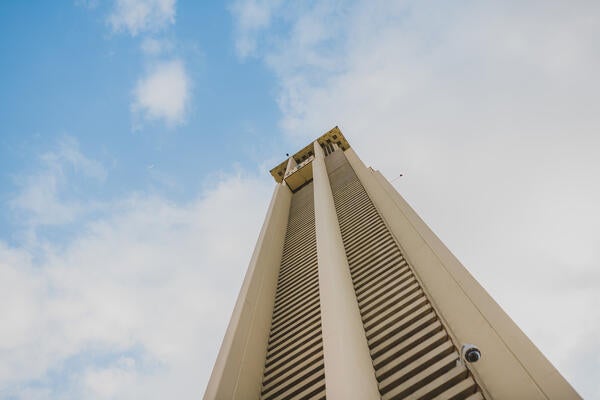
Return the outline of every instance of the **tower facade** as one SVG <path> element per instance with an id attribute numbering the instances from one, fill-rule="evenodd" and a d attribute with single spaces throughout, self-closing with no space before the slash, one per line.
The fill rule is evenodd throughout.
<path id="1" fill-rule="evenodd" d="M 335 127 L 273 169 L 271 173 L 277 183 L 272 200 L 205 394 L 204 399 L 326 399 L 335 400 L 404 399 L 579 399 L 578 394 L 468 272 L 380 173 L 364 165 L 350 146 L 341 131 Z"/>

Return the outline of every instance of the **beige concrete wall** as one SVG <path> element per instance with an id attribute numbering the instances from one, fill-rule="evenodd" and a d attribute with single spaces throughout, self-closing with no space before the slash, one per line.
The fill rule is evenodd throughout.
<path id="1" fill-rule="evenodd" d="M 261 381 L 265 360 L 278 274 L 283 248 L 292 194 L 285 184 L 281 183 L 276 187 L 248 269 L 204 396 L 204 400 L 258 399 L 260 395 Z"/>
<path id="2" fill-rule="evenodd" d="M 314 148 L 313 175 L 316 231 L 319 277 L 319 288 L 326 387 L 326 395 L 329 400 L 359 400 L 380 399 L 379 392 L 364 330 L 351 278 L 340 231 L 323 152 L 319 144 L 315 141 Z"/>
<path id="3" fill-rule="evenodd" d="M 483 356 L 479 362 L 467 365 L 485 392 L 486 397 L 494 399 L 576 399 L 581 398 L 558 372 L 443 244 L 380 173 L 365 167 L 352 149 L 348 149 L 345 153 L 355 172 L 399 243 L 408 261 L 412 266 L 456 344 L 473 343 L 481 349 Z"/>

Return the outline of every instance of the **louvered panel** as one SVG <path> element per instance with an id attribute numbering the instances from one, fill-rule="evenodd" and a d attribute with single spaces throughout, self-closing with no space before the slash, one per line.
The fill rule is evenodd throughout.
<path id="1" fill-rule="evenodd" d="M 402 261 L 401 261 L 390 264 L 394 267 L 387 271 L 382 269 L 382 272 L 374 277 L 371 282 L 365 285 L 365 289 L 361 295 L 357 295 L 357 299 L 362 306 L 370 305 L 380 298 L 386 293 L 389 293 L 400 285 L 413 278 L 410 270 L 406 264 L 400 265 Z"/>
<path id="2" fill-rule="evenodd" d="M 417 319 L 403 329 L 395 332 L 377 345 L 372 347 L 372 354 L 373 358 L 377 358 L 383 355 L 406 340 L 407 340 L 422 331 L 429 326 L 434 326 L 436 319 L 436 314 L 432 311 Z"/>
<path id="3" fill-rule="evenodd" d="M 276 298 L 276 304 L 280 302 L 283 297 L 286 297 L 287 288 L 291 286 L 296 287 L 299 280 L 305 281 L 308 278 L 312 278 L 314 275 L 311 270 L 316 268 L 315 265 L 317 261 L 317 256 L 310 256 L 295 261 L 296 268 L 292 266 L 288 269 L 280 271 L 288 276 L 278 281 L 278 286 L 282 287 Z M 304 249 L 308 251 L 314 251 L 311 249 Z M 297 267 L 299 265 L 303 265 L 303 267 Z"/>
<path id="4" fill-rule="evenodd" d="M 404 329 L 418 319 L 432 310 L 431 306 L 424 298 L 421 305 L 417 305 L 413 308 L 409 309 L 406 316 L 399 316 L 394 320 L 390 321 L 388 325 L 384 328 L 375 333 L 371 332 L 369 344 L 372 348 L 379 346 L 384 341 L 392 337 L 395 333 Z"/>
<path id="5" fill-rule="evenodd" d="M 388 374 L 386 378 L 382 380 L 382 385 L 391 388 L 396 387 L 403 382 L 407 382 L 409 378 L 414 376 L 436 362 L 452 353 L 454 350 L 450 342 L 445 341 L 441 344 L 428 351 L 408 364 L 404 363 L 402 368 L 393 370 L 393 374 Z"/>
<path id="6" fill-rule="evenodd" d="M 407 288 L 402 294 L 402 298 L 398 302 L 391 304 L 386 309 L 381 308 L 375 312 L 370 313 L 363 318 L 367 334 L 370 334 L 372 328 L 381 326 L 383 324 L 387 323 L 394 315 L 394 314 L 403 312 L 407 307 L 411 307 L 414 303 L 419 301 L 421 298 L 425 299 L 424 294 L 418 285 L 413 285 Z"/>
<path id="7" fill-rule="evenodd" d="M 406 280 L 397 283 L 396 287 L 392 290 L 381 296 L 371 303 L 367 304 L 361 304 L 364 311 L 364 316 L 365 320 L 370 318 L 372 316 L 381 315 L 382 311 L 390 306 L 397 303 L 411 295 L 411 294 L 420 290 L 420 286 L 414 277 L 409 275 Z"/>
<path id="8" fill-rule="evenodd" d="M 467 371 L 463 364 L 457 365 L 456 360 L 459 354 L 453 353 L 434 363 L 424 370 L 412 376 L 382 396 L 383 399 L 416 399 L 431 398 L 442 392 L 444 388 L 450 387 L 467 378 Z"/>
<path id="9" fill-rule="evenodd" d="M 265 375 L 263 381 L 263 388 L 266 390 L 270 390 L 272 386 L 282 380 L 281 377 L 287 375 L 288 372 L 293 370 L 295 368 L 291 368 L 287 370 L 282 369 Z M 297 360 L 297 365 L 299 365 L 310 359 L 309 365 L 311 364 L 319 359 L 323 357 L 322 349 L 317 348 L 305 354 Z"/>
<path id="10" fill-rule="evenodd" d="M 286 256 L 284 254 L 285 260 L 281 266 L 281 272 L 286 272 L 289 268 L 295 269 L 299 264 L 303 264 L 302 261 L 311 258 L 313 255 L 313 251 L 316 251 L 316 245 L 309 245 L 310 247 L 306 248 L 305 252 L 299 253 L 292 253 Z M 307 243 L 315 240 L 315 236 L 311 237 L 305 238 L 305 240 L 298 242 L 298 245 L 307 245 Z M 279 277 L 282 278 L 286 278 L 288 277 L 284 274 Z"/>
<path id="11" fill-rule="evenodd" d="M 467 400 L 484 400 L 484 399 L 483 395 L 479 392 L 477 392 L 464 399 Z M 439 400 L 443 399 L 443 397 L 439 397 Z M 462 400 L 462 397 L 461 398 Z"/>
<path id="12" fill-rule="evenodd" d="M 269 349 L 272 348 L 296 333 L 297 332 L 314 323 L 314 321 L 318 320 L 317 316 L 320 316 L 318 305 L 313 305 L 308 311 L 304 310 L 301 310 L 292 316 L 290 316 L 290 322 L 285 325 L 281 330 L 274 332 L 269 343 Z M 280 323 L 278 320 L 276 324 Z"/>
<path id="13" fill-rule="evenodd" d="M 471 377 L 467 377 L 469 378 L 463 380 L 458 384 L 453 386 L 447 390 L 443 392 L 434 398 L 434 400 L 452 400 L 456 399 L 463 398 L 474 392 L 476 384 Z"/>
<path id="14" fill-rule="evenodd" d="M 316 262 L 316 257 L 306 257 L 308 258 L 299 261 L 299 263 L 305 263 L 310 265 L 304 268 L 298 268 L 294 270 L 287 272 L 290 276 L 278 282 L 281 288 L 281 291 L 276 299 L 277 299 L 276 303 L 280 302 L 280 298 L 286 295 L 286 290 L 290 285 L 295 287 L 299 280 L 306 280 L 307 275 L 312 276 L 308 271 L 314 268 L 313 263 Z"/>
<path id="15" fill-rule="evenodd" d="M 296 315 L 311 305 L 315 304 L 314 297 L 316 295 L 318 295 L 318 283 L 312 283 L 306 290 L 301 292 L 288 301 L 282 304 L 279 309 L 277 314 L 273 314 L 273 322 L 276 323 L 281 319 L 285 318 L 289 315 Z"/>
<path id="16" fill-rule="evenodd" d="M 282 256 L 285 260 L 282 265 L 281 271 L 285 271 L 289 267 L 295 265 L 299 258 L 304 258 L 308 257 L 313 253 L 309 252 L 291 252 Z M 296 246 L 300 244 L 306 245 L 308 241 L 309 242 L 314 241 L 315 235 L 313 235 L 306 237 L 299 238 L 293 242 L 289 242 L 290 247 Z M 311 245 L 316 249 L 316 244 Z"/>
<path id="17" fill-rule="evenodd" d="M 282 382 L 289 381 L 294 378 L 300 373 L 304 371 L 309 367 L 318 363 L 322 361 L 323 356 L 321 352 L 317 352 L 306 358 L 301 360 L 290 369 L 282 373 L 263 383 L 263 393 L 269 393 L 276 389 L 274 388 L 280 387 Z"/>
<path id="18" fill-rule="evenodd" d="M 315 305 L 298 316 L 288 321 L 287 319 L 275 325 L 277 329 L 271 332 L 271 338 L 268 343 L 272 343 L 288 335 L 295 330 L 300 328 L 302 325 L 307 323 L 317 316 L 320 316 L 320 312 L 318 305 Z"/>
<path id="19" fill-rule="evenodd" d="M 269 346 L 269 350 L 272 352 L 272 356 L 276 355 L 278 352 L 288 348 L 295 343 L 297 343 L 299 339 L 305 337 L 313 332 L 318 329 L 319 320 L 316 320 L 306 325 L 300 330 L 293 332 L 295 333 L 286 337 L 286 338 L 275 343 L 271 346 Z"/>
<path id="20" fill-rule="evenodd" d="M 395 256 L 393 251 L 386 253 L 382 251 L 380 256 L 374 256 L 371 260 L 366 260 L 361 264 L 357 265 L 351 270 L 352 274 L 355 278 L 353 280 L 355 283 L 357 295 L 362 296 L 372 283 L 371 278 L 396 269 L 395 265 L 399 264 L 394 262 L 398 259 Z"/>
<path id="21" fill-rule="evenodd" d="M 348 256 L 353 258 L 355 262 L 350 270 L 356 275 L 357 279 L 362 275 L 362 271 L 366 271 L 371 268 L 375 267 L 379 270 L 388 266 L 388 263 L 377 263 L 382 258 L 389 257 L 393 257 L 395 252 L 399 253 L 393 242 L 389 241 L 385 241 L 383 237 L 375 237 L 372 244 L 366 244 L 365 247 L 369 249 L 369 253 L 362 251 L 354 256 L 352 254 L 348 254 Z"/>
<path id="22" fill-rule="evenodd" d="M 374 266 L 373 264 L 377 263 L 379 257 L 388 257 L 392 255 L 390 252 L 396 250 L 394 243 L 390 241 L 384 240 L 385 238 L 381 236 L 372 238 L 372 243 L 366 243 L 363 249 L 357 249 L 355 254 L 347 253 L 348 257 L 352 257 L 355 263 L 352 266 L 351 271 L 358 276 L 357 277 L 361 275 L 361 271 Z M 380 264 L 376 267 L 381 268 L 388 265 L 386 264 Z M 365 249 L 369 249 L 369 253 L 365 253 Z"/>
<path id="23" fill-rule="evenodd" d="M 316 331 L 311 333 L 308 337 L 303 337 L 292 346 L 290 346 L 272 355 L 270 362 L 266 365 L 265 374 L 268 375 L 272 373 L 276 373 L 281 370 L 287 370 L 297 358 L 301 357 L 304 352 L 309 351 L 312 346 L 319 343 L 321 331 Z"/>
<path id="24" fill-rule="evenodd" d="M 410 296 L 402 303 L 395 305 L 394 310 L 389 309 L 393 314 L 392 318 L 377 320 L 370 324 L 365 324 L 365 327 L 368 337 L 373 339 L 379 337 L 382 332 L 386 332 L 398 323 L 398 321 L 402 321 L 422 306 L 429 304 L 427 299 L 420 291 Z M 402 311 L 400 312 L 394 312 L 395 311 Z"/>
<path id="25" fill-rule="evenodd" d="M 383 243 L 381 239 L 389 237 L 389 233 L 387 232 L 385 227 L 379 227 L 374 222 L 372 226 L 363 226 L 364 232 L 364 236 L 362 236 L 360 240 L 356 240 L 353 242 L 349 242 L 348 246 L 345 245 L 346 253 L 349 256 L 354 256 L 356 252 L 360 251 L 365 248 L 368 248 L 374 245 L 381 244 L 387 245 L 392 244 L 388 241 Z M 360 235 L 361 231 L 358 231 L 356 235 Z"/>
<path id="26" fill-rule="evenodd" d="M 277 324 L 284 323 L 284 320 L 287 320 L 291 323 L 285 327 L 292 328 L 295 326 L 300 326 L 305 321 L 312 319 L 313 316 L 319 313 L 312 311 L 316 308 L 318 310 L 318 303 L 309 298 L 305 300 L 295 307 L 291 307 L 286 312 L 282 312 L 277 319 L 273 318 L 273 324 Z M 288 330 L 273 331 L 272 339 L 270 342 L 274 341 L 282 334 Z M 312 293 L 307 293 L 307 296 L 313 296 L 318 295 L 317 291 L 313 290 Z"/>
<path id="27" fill-rule="evenodd" d="M 382 380 L 393 374 L 397 370 L 401 369 L 446 341 L 447 336 L 438 320 L 410 337 L 392 350 L 373 359 L 376 372 L 376 376 Z"/>
<path id="28" fill-rule="evenodd" d="M 300 275 L 294 277 L 287 280 L 283 280 L 277 284 L 280 289 L 279 296 L 276 297 L 275 302 L 275 307 L 282 307 L 294 300 L 297 295 L 295 291 L 299 289 L 303 290 L 310 290 L 315 281 L 316 273 L 315 275 L 316 267 L 312 266 L 311 267 L 299 269 Z M 311 261 L 316 263 L 316 259 Z"/>
<path id="29" fill-rule="evenodd" d="M 440 320 L 390 232 L 348 163 L 341 152 L 334 152 L 326 161 L 341 232 L 346 253 L 380 391 L 383 399 L 428 399 L 436 397 L 443 399 L 466 399 L 473 395 L 482 397 L 479 389 L 464 365 L 458 363 L 459 355 Z"/>
<path id="30" fill-rule="evenodd" d="M 389 309 L 389 313 L 394 315 L 390 318 L 386 315 L 371 321 L 365 322 L 365 327 L 368 338 L 375 336 L 382 330 L 383 330 L 395 322 L 395 320 L 403 318 L 417 308 L 427 303 L 427 300 L 422 292 L 416 292 L 411 295 L 402 302 Z"/>
<path id="31" fill-rule="evenodd" d="M 261 391 L 261 399 L 325 399 L 324 365 L 320 313 L 316 244 L 312 182 L 293 194 L 283 252 L 278 278 L 277 285 Z"/>
<path id="32" fill-rule="evenodd" d="M 320 320 L 320 314 L 318 308 L 316 312 L 312 312 L 308 314 L 306 318 L 302 318 L 298 323 L 288 326 L 286 329 L 279 331 L 275 336 L 274 334 L 269 342 L 268 348 L 270 349 L 273 348 L 283 341 L 284 341 L 292 336 L 296 333 L 301 331 L 310 325 L 314 324 L 315 322 Z"/>
<path id="33" fill-rule="evenodd" d="M 381 252 L 379 256 L 375 256 L 371 259 L 364 262 L 360 266 L 356 266 L 351 272 L 354 277 L 353 282 L 354 280 L 357 296 L 358 297 L 362 298 L 370 293 L 370 289 L 376 284 L 380 282 L 376 279 L 382 275 L 392 274 L 404 266 L 400 265 L 402 260 L 398 258 L 399 252 L 394 253 L 393 249 L 389 252 Z"/>

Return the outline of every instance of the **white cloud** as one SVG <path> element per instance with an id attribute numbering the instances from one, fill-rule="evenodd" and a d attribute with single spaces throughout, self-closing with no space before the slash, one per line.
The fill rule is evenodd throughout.
<path id="1" fill-rule="evenodd" d="M 153 66 L 145 77 L 139 80 L 134 90 L 134 101 L 132 105 L 132 110 L 136 116 L 149 121 L 158 120 L 162 120 L 171 126 L 183 123 L 190 98 L 191 83 L 184 66 L 182 60 L 173 60 L 171 61 L 161 62 Z"/>
<path id="2" fill-rule="evenodd" d="M 279 78 L 280 89 L 278 97 L 283 114 L 282 127 L 299 147 L 338 123 L 363 160 L 393 178 L 404 172 L 404 177 L 394 182 L 399 190 L 550 359 L 586 398 L 600 397 L 594 368 L 580 368 L 576 365 L 595 365 L 600 353 L 598 345 L 582 353 L 581 347 L 600 326 L 597 309 L 600 305 L 600 276 L 594 272 L 600 263 L 599 243 L 600 217 L 595 205 L 600 203 L 599 172 L 600 81 L 595 78 L 600 67 L 600 53 L 594 39 L 600 35 L 600 4 L 589 2 L 491 2 L 477 3 L 396 1 L 354 2 L 323 1 L 301 6 L 288 2 L 250 33 L 261 41 L 258 52 Z M 239 14 L 233 13 L 237 27 L 244 24 Z"/>
<path id="3" fill-rule="evenodd" d="M 163 39 L 149 38 L 145 38 L 141 44 L 141 49 L 144 54 L 150 56 L 157 56 L 161 54 L 169 51 L 173 49 L 173 44 L 169 40 Z"/>
<path id="4" fill-rule="evenodd" d="M 115 0 L 114 8 L 107 21 L 115 32 L 128 31 L 131 35 L 135 36 L 140 33 L 148 31 L 157 31 L 162 29 L 175 22 L 175 0 Z"/>
<path id="5" fill-rule="evenodd" d="M 114 32 L 127 32 L 133 36 L 141 35 L 140 49 L 144 55 L 151 58 L 144 61 L 147 71 L 146 75 L 139 79 L 133 92 L 134 100 L 131 105 L 134 121 L 133 130 L 142 128 L 144 120 L 148 121 L 161 120 L 171 127 L 183 123 L 190 98 L 190 79 L 182 59 L 175 58 L 165 62 L 164 58 L 176 47 L 172 41 L 157 34 L 174 24 L 176 0 L 115 0 L 112 11 L 107 20 Z M 163 57 L 163 61 L 157 61 L 158 56 Z"/>
<path id="6" fill-rule="evenodd" d="M 78 142 L 73 137 L 63 136 L 59 141 L 55 149 L 40 156 L 41 168 L 28 174 L 23 174 L 15 177 L 15 182 L 20 189 L 10 200 L 9 205 L 32 227 L 43 225 L 53 225 L 71 222 L 82 214 L 86 208 L 90 210 L 96 207 L 90 204 L 84 205 L 78 200 L 69 197 L 68 188 L 68 181 L 70 177 L 77 175 L 100 182 L 106 179 L 107 172 L 103 165 L 97 161 L 88 158 L 81 153 Z"/>
<path id="7" fill-rule="evenodd" d="M 98 6 L 99 0 L 75 0 L 75 5 L 80 7 L 84 7 L 90 9 L 94 9 Z"/>
<path id="8" fill-rule="evenodd" d="M 58 141 L 56 150 L 42 155 L 42 159 L 50 168 L 57 170 L 61 170 L 66 166 L 70 166 L 77 172 L 87 177 L 103 181 L 107 176 L 107 172 L 103 165 L 97 161 L 87 157 L 80 151 L 78 142 L 73 136 L 64 136 Z"/>
<path id="9" fill-rule="evenodd" d="M 194 200 L 184 204 L 178 204 L 161 197 L 136 194 L 111 204 L 110 213 L 75 227 L 77 235 L 66 243 L 44 243 L 42 257 L 34 257 L 29 250 L 0 242 L 0 313 L 3 324 L 0 334 L 0 393 L 10 398 L 120 399 L 141 398 L 154 399 L 177 398 L 196 398 L 203 392 L 265 212 L 272 181 L 234 174 L 223 176 Z M 245 199 L 241 208 L 239 198 Z"/>
<path id="10" fill-rule="evenodd" d="M 281 3 L 281 0 L 235 0 L 231 5 L 230 9 L 236 24 L 236 50 L 239 56 L 243 58 L 255 54 L 259 32 L 269 26 L 271 19 L 273 13 Z"/>

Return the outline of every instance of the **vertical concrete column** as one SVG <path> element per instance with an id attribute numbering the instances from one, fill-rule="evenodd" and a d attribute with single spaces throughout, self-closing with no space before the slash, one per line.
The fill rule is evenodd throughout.
<path id="1" fill-rule="evenodd" d="M 318 142 L 314 142 L 313 178 L 314 186 L 314 198 L 320 298 L 326 391 L 327 400 L 359 400 L 380 399 L 378 387 L 359 310 L 339 227 L 333 198 L 324 158 L 324 153 Z"/>
<path id="2" fill-rule="evenodd" d="M 287 176 L 297 165 L 297 164 L 293 157 L 289 157 L 288 162 L 286 168 L 285 175 L 287 178 Z"/>
<path id="3" fill-rule="evenodd" d="M 267 346 L 277 284 L 277 280 L 283 249 L 292 194 L 285 182 L 281 182 L 276 187 L 262 228 L 224 338 L 204 395 L 204 400 L 259 399 L 262 377 L 267 351 Z"/>

